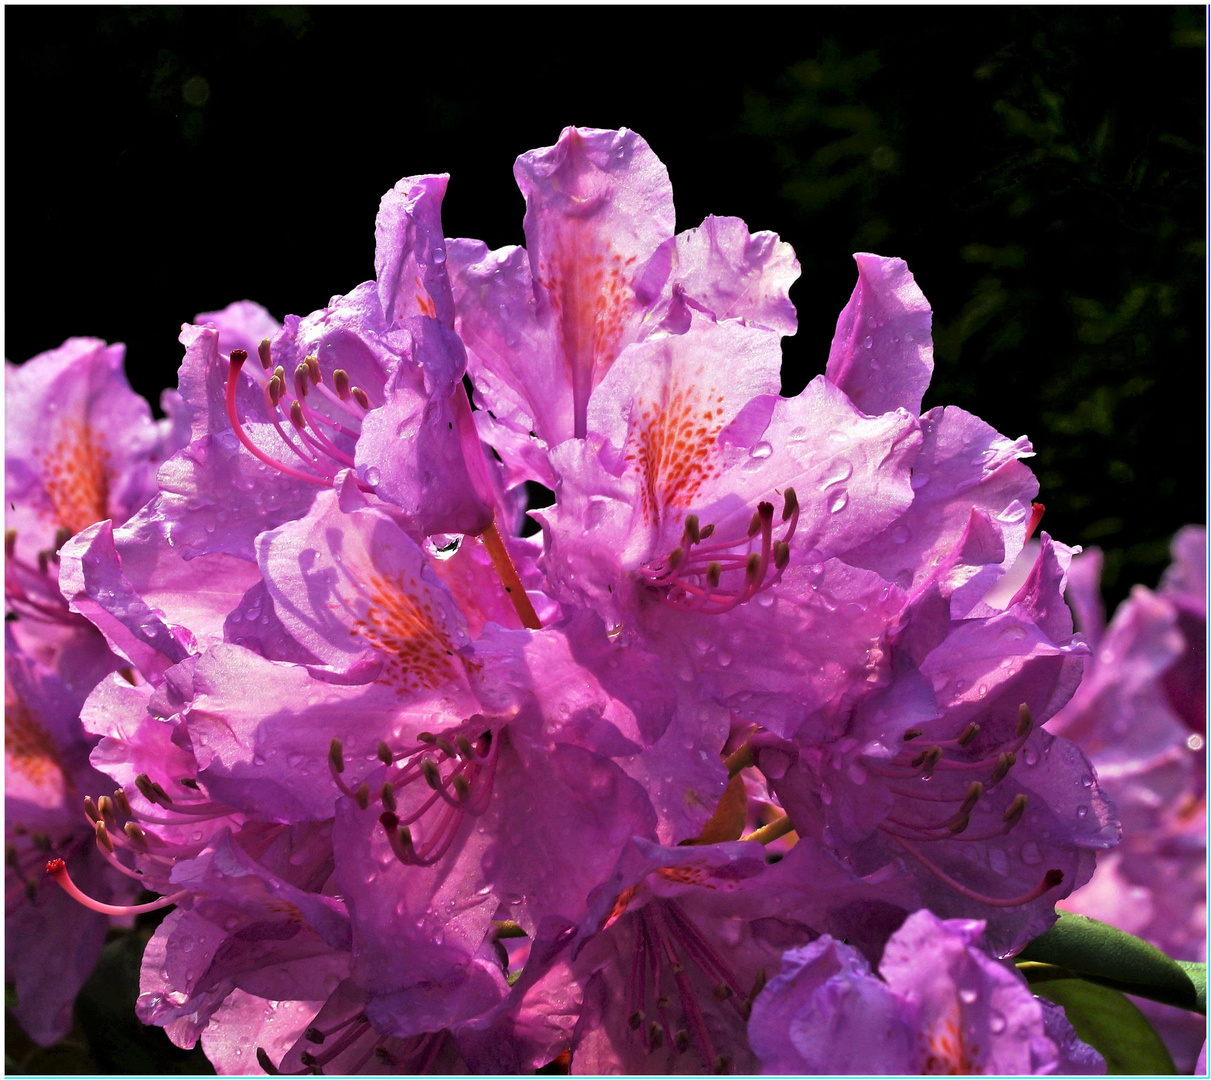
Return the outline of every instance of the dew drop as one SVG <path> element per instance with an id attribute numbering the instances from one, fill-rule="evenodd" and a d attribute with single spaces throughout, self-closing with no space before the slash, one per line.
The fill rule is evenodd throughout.
<path id="1" fill-rule="evenodd" d="M 869 334 L 863 340 L 862 344 L 865 349 L 870 349 L 873 344 L 873 339 Z"/>
<path id="2" fill-rule="evenodd" d="M 1078 818 L 1083 820 L 1088 814 L 1089 808 L 1085 804 L 1077 807 L 1076 813 Z"/>
<path id="3" fill-rule="evenodd" d="M 730 666 L 733 662 L 733 658 L 731 654 L 727 652 L 722 651 L 717 654 L 716 659 L 719 666 L 725 668 Z"/>
<path id="4" fill-rule="evenodd" d="M 1088 788 L 1092 787 L 1093 783 L 1093 779 L 1090 775 L 1086 775 L 1081 778 L 1080 782 L 1082 787 Z"/>
<path id="5" fill-rule="evenodd" d="M 689 667 L 687 666 L 680 669 L 679 673 L 679 677 L 683 682 L 690 683 L 694 681 L 694 671 Z"/>
<path id="6" fill-rule="evenodd" d="M 749 452 L 751 458 L 756 459 L 764 459 L 769 457 L 772 453 L 772 447 L 770 443 L 765 441 L 760 441 L 753 446 Z"/>
<path id="7" fill-rule="evenodd" d="M 992 1010 L 989 1020 L 989 1025 L 990 1029 L 993 1034 L 1000 1034 L 1006 1029 L 1006 1022 L 1005 1018 L 999 1011 Z"/>
<path id="8" fill-rule="evenodd" d="M 1022 751 L 1022 756 L 1025 764 L 1032 767 L 1036 765 L 1038 761 L 1038 754 L 1037 750 L 1033 745 L 1027 744 Z"/>
<path id="9" fill-rule="evenodd" d="M 365 479 L 366 483 L 373 487 L 377 487 L 381 481 L 381 475 L 379 470 L 372 466 L 365 471 Z"/>
<path id="10" fill-rule="evenodd" d="M 1003 876 L 1008 873 L 1008 858 L 1005 851 L 1000 848 L 991 848 L 988 853 L 988 859 L 990 868 L 999 875 Z"/>
<path id="11" fill-rule="evenodd" d="M 905 526 L 901 524 L 896 526 L 892 532 L 892 539 L 897 544 L 904 544 L 910 537 L 910 530 Z"/>
<path id="12" fill-rule="evenodd" d="M 775 598 L 771 592 L 767 591 L 761 593 L 755 598 L 755 602 L 759 607 L 768 609 L 774 604 Z"/>
<path id="13" fill-rule="evenodd" d="M 433 262 L 438 265 L 444 264 L 446 260 L 446 254 L 444 248 L 439 246 L 434 249 L 432 255 Z"/>
<path id="14" fill-rule="evenodd" d="M 914 339 L 913 335 L 910 333 L 904 333 L 903 338 L 904 342 L 909 344 L 913 343 Z"/>
<path id="15" fill-rule="evenodd" d="M 913 580 L 913 576 L 911 570 L 906 569 L 899 572 L 894 579 L 894 584 L 904 591 L 911 587 Z"/>
<path id="16" fill-rule="evenodd" d="M 832 497 L 829 504 L 829 509 L 830 513 L 837 513 L 844 509 L 848 502 L 848 494 L 844 489 Z"/>
<path id="17" fill-rule="evenodd" d="M 260 754 L 256 754 L 253 759 L 253 764 L 256 766 L 263 766 L 266 760 L 264 756 Z"/>
<path id="18" fill-rule="evenodd" d="M 978 994 L 976 990 L 965 988 L 959 991 L 959 999 L 965 1004 L 970 1005 L 975 1003 L 978 999 Z"/>
<path id="19" fill-rule="evenodd" d="M 842 457 L 834 461 L 833 468 L 829 475 L 821 484 L 821 488 L 827 488 L 843 482 L 851 477 L 853 473 L 852 463 Z"/>

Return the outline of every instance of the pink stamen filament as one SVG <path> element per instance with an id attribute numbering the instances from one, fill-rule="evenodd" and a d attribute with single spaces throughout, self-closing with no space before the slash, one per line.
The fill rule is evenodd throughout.
<path id="1" fill-rule="evenodd" d="M 88 896 L 79 889 L 71 879 L 62 859 L 55 859 L 47 863 L 47 872 L 65 892 L 82 905 L 101 914 L 112 915 L 135 915 L 157 910 L 179 903 L 190 895 L 189 891 L 185 890 L 142 905 L 113 905 L 100 902 Z"/>

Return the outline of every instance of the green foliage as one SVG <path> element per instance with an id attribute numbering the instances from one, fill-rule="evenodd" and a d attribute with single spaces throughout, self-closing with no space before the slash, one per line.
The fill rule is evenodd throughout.
<path id="1" fill-rule="evenodd" d="M 1177 1070 L 1165 1045 L 1138 1007 L 1117 990 L 1076 978 L 1053 978 L 1032 982 L 1032 990 L 1063 1008 L 1078 1037 L 1103 1055 L 1106 1061 L 1108 1075 L 1175 1075 Z"/>

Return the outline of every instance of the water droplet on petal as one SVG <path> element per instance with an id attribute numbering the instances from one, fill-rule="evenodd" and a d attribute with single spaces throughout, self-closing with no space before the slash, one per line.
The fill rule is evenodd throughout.
<path id="1" fill-rule="evenodd" d="M 848 494 L 844 489 L 833 496 L 829 504 L 829 509 L 830 513 L 837 513 L 844 509 L 848 502 Z"/>
<path id="2" fill-rule="evenodd" d="M 910 537 L 910 530 L 905 526 L 901 524 L 896 526 L 892 532 L 892 539 L 897 544 L 904 544 Z"/>
<path id="3" fill-rule="evenodd" d="M 1036 748 L 1032 744 L 1027 744 L 1022 751 L 1022 756 L 1025 764 L 1032 767 L 1036 765 L 1038 761 L 1038 753 Z"/>
<path id="4" fill-rule="evenodd" d="M 717 654 L 716 659 L 719 666 L 725 668 L 730 666 L 734 660 L 730 653 L 721 651 Z"/>
<path id="5" fill-rule="evenodd" d="M 1084 819 L 1088 814 L 1089 810 L 1088 806 L 1082 805 L 1077 808 L 1076 812 L 1079 819 Z"/>
<path id="6" fill-rule="evenodd" d="M 446 254 L 444 248 L 439 246 L 434 249 L 432 255 L 433 262 L 438 265 L 444 264 L 446 260 Z"/>
<path id="7" fill-rule="evenodd" d="M 756 459 L 764 459 L 769 457 L 772 452 L 772 447 L 770 443 L 765 441 L 760 441 L 753 446 L 750 450 L 750 457 Z"/>
<path id="8" fill-rule="evenodd" d="M 978 999 L 978 993 L 973 989 L 965 988 L 959 991 L 959 999 L 965 1004 L 970 1005 L 975 1003 Z"/>
<path id="9" fill-rule="evenodd" d="M 990 1015 L 989 1022 L 990 1029 L 993 1034 L 1000 1034 L 1006 1029 L 1006 1022 L 1005 1018 L 1000 1012 L 993 1010 Z"/>
<path id="10" fill-rule="evenodd" d="M 863 347 L 867 349 L 871 348 L 873 344 L 873 338 L 868 334 L 864 339 L 862 343 Z"/>

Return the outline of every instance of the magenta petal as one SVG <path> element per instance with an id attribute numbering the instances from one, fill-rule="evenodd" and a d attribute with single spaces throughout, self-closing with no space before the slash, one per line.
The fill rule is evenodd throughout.
<path id="1" fill-rule="evenodd" d="M 454 327 L 454 306 L 445 266 L 446 258 L 440 211 L 449 176 L 442 174 L 407 177 L 397 182 L 382 198 L 375 224 L 376 249 L 375 264 L 379 298 L 386 323 L 418 314 L 436 319 L 447 327 Z"/>
<path id="2" fill-rule="evenodd" d="M 903 260 L 862 253 L 854 255 L 860 276 L 851 299 L 839 317 L 826 369 L 827 378 L 844 390 L 862 411 L 872 416 L 902 407 L 917 415 L 933 372 L 932 313 L 928 303 Z"/>

